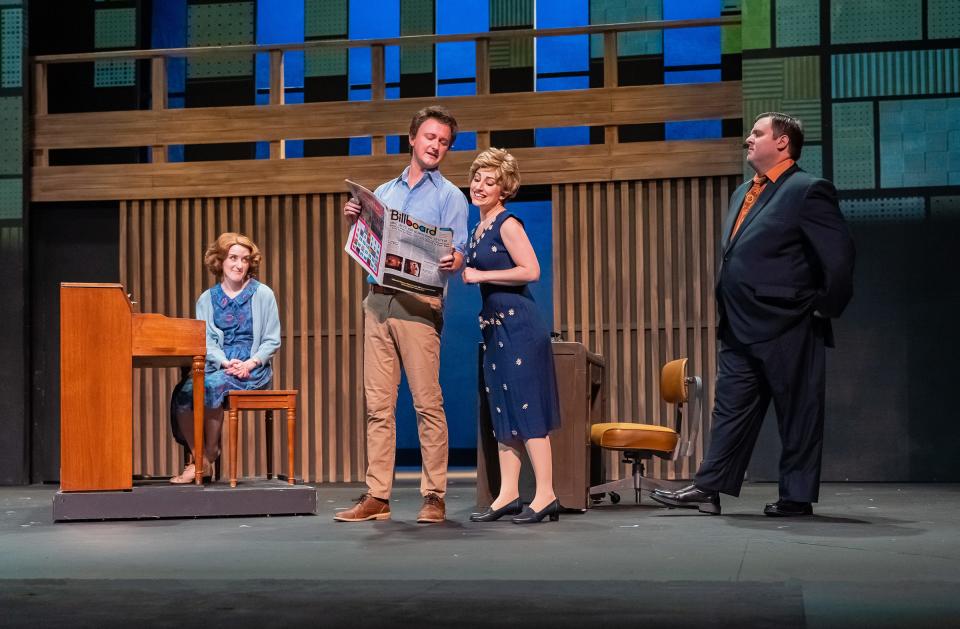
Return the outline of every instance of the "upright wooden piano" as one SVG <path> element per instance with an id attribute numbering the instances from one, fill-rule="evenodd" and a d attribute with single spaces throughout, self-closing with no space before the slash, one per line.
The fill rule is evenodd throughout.
<path id="1" fill-rule="evenodd" d="M 60 292 L 61 362 L 61 491 L 131 490 L 133 470 L 133 368 L 190 366 L 192 370 L 194 403 L 194 440 L 196 451 L 203 452 L 203 386 L 206 343 L 204 322 L 192 319 L 171 318 L 162 315 L 136 313 L 121 284 L 62 283 Z"/>

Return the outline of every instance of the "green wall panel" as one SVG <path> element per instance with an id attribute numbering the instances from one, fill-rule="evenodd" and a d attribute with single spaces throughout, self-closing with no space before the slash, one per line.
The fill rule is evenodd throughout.
<path id="1" fill-rule="evenodd" d="M 721 54 L 740 54 L 742 51 L 742 36 L 741 25 L 735 25 L 725 26 L 721 28 Z M 741 0 L 721 0 L 721 15 L 741 14 Z"/>
<path id="2" fill-rule="evenodd" d="M 813 100 L 792 100 L 784 99 L 779 110 L 799 119 L 803 125 L 805 141 L 810 142 L 818 142 L 823 139 L 822 122 L 822 104 L 819 99 Z"/>
<path id="3" fill-rule="evenodd" d="M 305 76 L 310 77 L 337 76 L 343 76 L 347 74 L 347 54 L 346 50 L 334 50 L 308 50 L 305 54 Z"/>
<path id="4" fill-rule="evenodd" d="M 927 0 L 928 12 L 928 37 L 934 39 L 960 37 L 960 0 Z"/>
<path id="5" fill-rule="evenodd" d="M 776 0 L 775 9 L 776 31 L 776 43 L 778 47 L 789 47 L 819 45 L 820 41 L 820 9 L 819 2 L 814 0 Z"/>
<path id="6" fill-rule="evenodd" d="M 955 93 L 960 90 L 960 49 L 948 49 L 858 53 L 833 56 L 831 60 L 832 72 L 831 80 L 833 97 L 838 99 L 883 96 L 894 96 Z"/>
<path id="7" fill-rule="evenodd" d="M 922 0 L 831 0 L 831 41 L 836 44 L 914 40 L 922 39 Z"/>
<path id="8" fill-rule="evenodd" d="M 855 102 L 851 103 L 833 103 L 833 164 L 834 168 L 833 181 L 838 189 L 875 188 L 875 131 L 873 121 L 874 102 Z"/>
<path id="9" fill-rule="evenodd" d="M 770 0 L 743 0 L 742 11 L 742 46 L 744 50 L 770 48 L 771 44 L 770 26 L 771 22 L 771 9 Z"/>
<path id="10" fill-rule="evenodd" d="M 241 3 L 221 3 L 189 5 L 187 20 L 187 46 L 209 46 L 254 43 L 254 2 L 243 2 Z M 253 73 L 253 57 L 249 54 L 241 55 L 219 55 L 207 58 L 195 58 L 188 60 L 188 78 L 193 79 L 202 78 L 248 76 Z"/>
<path id="11" fill-rule="evenodd" d="M 348 0 L 304 0 L 305 38 L 315 38 L 346 37 L 348 30 Z"/>
<path id="12" fill-rule="evenodd" d="M 501 28 L 530 27 L 534 24 L 534 0 L 489 0 L 489 24 L 491 29 Z"/>
<path id="13" fill-rule="evenodd" d="M 400 7 L 400 32 L 402 36 L 412 35 L 433 34 L 435 21 L 433 0 L 401 0 Z M 423 74 L 432 73 L 434 69 L 434 49 L 431 44 L 401 46 L 400 51 L 400 68 L 401 74 Z"/>
<path id="14" fill-rule="evenodd" d="M 0 88 L 17 88 L 22 86 L 23 11 L 21 8 L 4 8 L 0 13 L 0 49 L 2 49 L 2 56 L 0 62 Z"/>
<path id="15" fill-rule="evenodd" d="M 772 59 L 744 59 L 742 63 L 742 70 L 743 94 L 745 99 L 768 98 L 782 98 L 784 91 L 784 59 L 780 58 Z"/>

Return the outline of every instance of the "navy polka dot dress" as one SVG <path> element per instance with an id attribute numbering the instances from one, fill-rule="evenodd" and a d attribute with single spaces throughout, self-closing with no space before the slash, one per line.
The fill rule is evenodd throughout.
<path id="1" fill-rule="evenodd" d="M 479 316 L 479 323 L 483 337 L 483 376 L 495 437 L 500 443 L 543 437 L 560 425 L 559 407 L 549 329 L 544 322 L 527 286 L 507 286 L 481 282 L 482 307 Z M 515 264 L 502 241 L 500 230 L 503 222 L 511 218 L 521 222 L 519 218 L 507 212 L 503 212 L 478 236 L 474 227 L 467 253 L 467 264 L 479 270 L 500 270 L 513 268 Z"/>

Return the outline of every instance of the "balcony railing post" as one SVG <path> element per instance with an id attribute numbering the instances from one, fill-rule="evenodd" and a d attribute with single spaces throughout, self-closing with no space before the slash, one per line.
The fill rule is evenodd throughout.
<path id="1" fill-rule="evenodd" d="M 618 86 L 618 33 L 614 31 L 604 32 L 604 67 L 603 65 L 604 88 L 614 88 Z M 618 143 L 618 127 L 615 125 L 607 125 L 604 129 L 605 144 L 610 145 Z"/>
<path id="2" fill-rule="evenodd" d="M 371 100 L 376 101 L 381 101 L 385 99 L 385 63 L 384 58 L 385 50 L 383 44 L 373 44 L 370 49 L 371 59 Z M 372 136 L 372 155 L 382 155 L 386 154 L 386 137 L 381 135 L 379 136 Z"/>
<path id="3" fill-rule="evenodd" d="M 270 80 L 269 105 L 282 105 L 285 103 L 284 82 L 284 59 L 282 50 L 271 50 L 269 53 L 270 65 Z M 285 138 L 270 141 L 270 159 L 285 159 Z"/>
<path id="4" fill-rule="evenodd" d="M 38 116 L 48 114 L 47 65 L 41 62 L 34 63 L 33 82 L 34 99 L 33 106 L 34 115 Z M 34 149 L 33 154 L 33 162 L 35 167 L 45 167 L 49 165 L 49 151 L 46 149 Z"/>
<path id="5" fill-rule="evenodd" d="M 155 111 L 167 110 L 168 100 L 166 58 L 161 56 L 151 58 L 151 109 Z M 164 163 L 168 161 L 167 145 L 151 145 L 151 159 L 153 163 Z"/>
<path id="6" fill-rule="evenodd" d="M 489 49 L 490 40 L 487 38 L 480 38 L 476 40 L 475 56 L 476 54 L 476 95 L 488 95 L 490 92 L 490 72 Z M 483 150 L 490 147 L 490 132 L 487 130 L 477 130 L 477 150 Z"/>

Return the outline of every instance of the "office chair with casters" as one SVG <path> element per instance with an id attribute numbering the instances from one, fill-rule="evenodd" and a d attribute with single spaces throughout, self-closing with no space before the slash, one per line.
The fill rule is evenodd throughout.
<path id="1" fill-rule="evenodd" d="M 681 358 L 666 363 L 661 370 L 661 396 L 664 401 L 676 407 L 674 428 L 652 424 L 625 422 L 598 423 L 591 426 L 591 458 L 597 471 L 602 469 L 600 452 L 604 449 L 622 452 L 623 462 L 631 464 L 632 474 L 628 477 L 590 487 L 589 494 L 594 503 L 599 503 L 607 494 L 614 505 L 621 500 L 618 491 L 633 487 L 637 504 L 641 503 L 641 491 L 664 487 L 672 487 L 675 483 L 645 478 L 643 461 L 654 457 L 675 460 L 681 456 L 691 456 L 695 451 L 695 441 L 703 425 L 702 381 L 699 376 L 687 376 L 687 358 Z M 698 421 L 692 433 L 688 426 L 684 434 L 683 406 L 690 401 L 690 415 Z M 681 441 L 683 433 L 687 438 Z"/>

